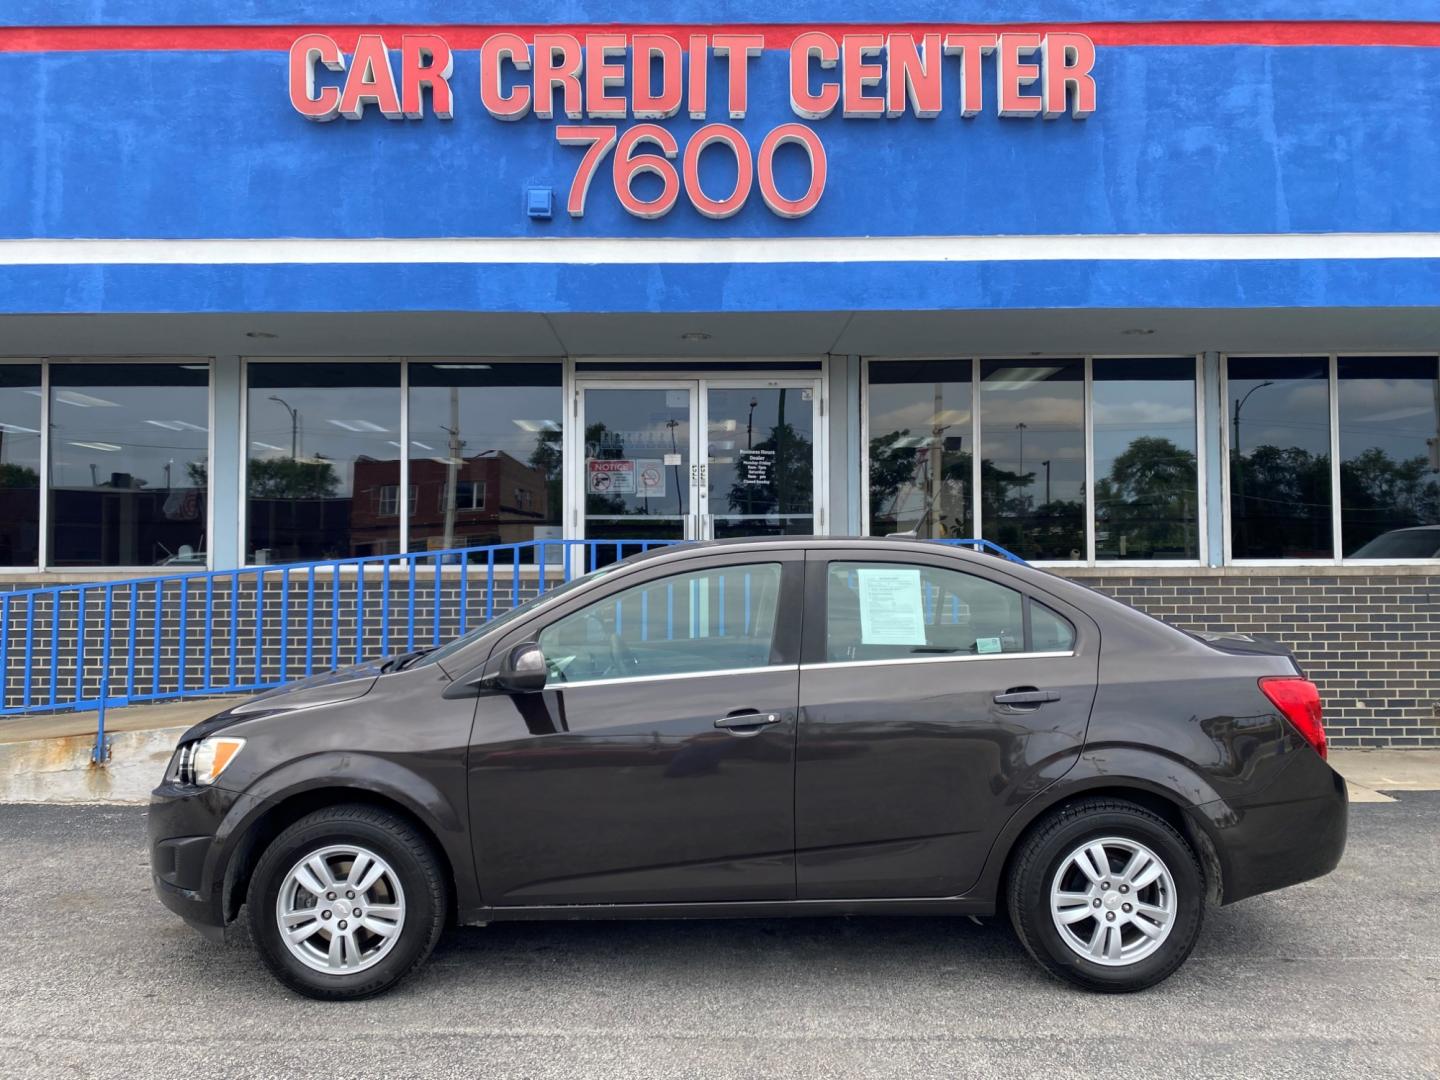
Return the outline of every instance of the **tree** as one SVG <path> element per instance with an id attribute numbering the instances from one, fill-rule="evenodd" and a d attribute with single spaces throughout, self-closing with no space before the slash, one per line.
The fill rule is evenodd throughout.
<path id="1" fill-rule="evenodd" d="M 334 497 L 340 486 L 340 480 L 331 462 L 300 460 L 285 457 L 264 459 L 251 458 L 248 467 L 248 484 L 250 496 L 254 498 L 289 499 L 321 499 Z"/>
<path id="2" fill-rule="evenodd" d="M 39 474 L 33 469 L 26 466 L 7 463 L 0 463 L 0 489 L 26 489 L 39 488 Z"/>
<path id="3" fill-rule="evenodd" d="M 1124 554 L 1137 555 L 1164 552 L 1193 558 L 1198 538 L 1193 524 L 1197 518 L 1195 454 L 1162 437 L 1144 436 L 1135 439 L 1113 460 L 1109 475 L 1096 483 L 1096 527 L 1111 533 L 1106 549 L 1113 554 L 1124 548 Z"/>

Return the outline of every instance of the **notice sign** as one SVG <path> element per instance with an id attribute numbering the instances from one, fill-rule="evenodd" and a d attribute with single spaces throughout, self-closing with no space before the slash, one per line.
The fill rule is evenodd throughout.
<path id="1" fill-rule="evenodd" d="M 663 497 L 666 493 L 665 469 L 661 461 L 656 459 L 635 460 L 636 474 L 637 494 L 643 497 Z"/>
<path id="2" fill-rule="evenodd" d="M 881 568 L 858 568 L 857 572 L 862 643 L 868 645 L 926 645 L 920 574 L 919 569 Z"/>
<path id="3" fill-rule="evenodd" d="M 586 489 L 588 494 L 634 494 L 636 490 L 636 462 L 632 460 L 606 460 L 588 459 L 586 465 Z"/>
<path id="4" fill-rule="evenodd" d="M 775 450 L 751 450 L 740 451 L 738 466 L 738 480 L 741 485 L 762 487 L 770 484 L 773 478 L 775 455 Z"/>

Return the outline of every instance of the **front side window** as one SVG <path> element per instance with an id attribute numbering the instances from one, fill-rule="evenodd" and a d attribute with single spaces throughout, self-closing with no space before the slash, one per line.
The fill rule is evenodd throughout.
<path id="1" fill-rule="evenodd" d="M 41 370 L 39 364 L 0 364 L 0 567 L 36 566 L 39 559 L 41 451 Z"/>
<path id="2" fill-rule="evenodd" d="M 1347 557 L 1388 559 L 1440 557 L 1440 382 L 1437 378 L 1437 358 L 1429 357 L 1341 357 L 1337 359 L 1342 553 Z"/>
<path id="3" fill-rule="evenodd" d="M 50 447 L 49 564 L 55 566 L 150 566 L 203 564 L 206 545 L 209 423 L 209 365 L 204 363 L 56 363 L 50 364 Z"/>
<path id="4" fill-rule="evenodd" d="M 710 673 L 768 666 L 772 663 L 782 571 L 779 562 L 720 567 L 674 576 L 634 586 L 554 622 L 537 637 L 550 670 L 549 685 L 562 686 L 613 678 Z"/>
<path id="5" fill-rule="evenodd" d="M 1095 495 L 1095 557 L 1102 560 L 1196 560 L 1199 556 L 1199 516 L 1195 360 L 1191 358 L 1098 358 L 1093 361 L 1093 440 Z"/>
<path id="6" fill-rule="evenodd" d="M 256 362 L 248 363 L 246 455 L 248 492 L 246 560 L 256 564 L 285 563 L 372 555 L 400 550 L 399 507 L 388 502 L 383 490 L 400 484 L 400 366 L 393 362 Z"/>
<path id="7" fill-rule="evenodd" d="M 829 662 L 890 659 L 911 659 L 929 656 L 999 654 L 1026 651 L 1022 593 L 987 579 L 951 569 L 895 563 L 832 562 L 827 574 L 826 657 Z"/>
<path id="8" fill-rule="evenodd" d="M 971 360 L 873 361 L 868 368 L 867 401 L 870 536 L 912 531 L 925 538 L 965 538 L 974 537 L 972 467 L 972 405 Z"/>
<path id="9" fill-rule="evenodd" d="M 1085 558 L 1085 396 L 1084 363 L 1079 358 L 1029 361 L 987 360 L 982 363 L 981 402 L 981 518 L 986 538 L 1031 560 L 1079 561 Z"/>
<path id="10" fill-rule="evenodd" d="M 1333 558 L 1328 357 L 1265 357 L 1261 358 L 1229 358 L 1227 372 L 1228 397 L 1231 554 L 1235 559 L 1326 559 Z"/>

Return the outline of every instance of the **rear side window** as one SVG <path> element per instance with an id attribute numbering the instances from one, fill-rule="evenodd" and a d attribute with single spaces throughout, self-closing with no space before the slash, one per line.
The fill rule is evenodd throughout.
<path id="1" fill-rule="evenodd" d="M 1069 621 L 1037 601 L 1031 600 L 1031 630 L 1032 642 L 1029 652 L 1067 652 L 1073 650 L 1075 642 L 1075 631 Z"/>
<path id="2" fill-rule="evenodd" d="M 1075 646 L 1075 629 L 1067 619 L 1018 591 L 985 578 L 952 569 L 894 563 L 831 562 L 827 575 L 826 660 L 832 662 L 954 655 L 997 655 L 1022 652 L 1070 652 Z M 1028 641 L 1025 611 L 1029 605 Z"/>

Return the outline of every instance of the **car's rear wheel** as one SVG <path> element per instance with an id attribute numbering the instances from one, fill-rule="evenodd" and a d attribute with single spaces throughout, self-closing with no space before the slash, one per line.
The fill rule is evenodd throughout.
<path id="1" fill-rule="evenodd" d="M 348 805 L 325 808 L 303 817 L 281 833 L 263 853 L 250 882 L 247 901 L 251 933 L 268 967 L 283 982 L 306 996 L 330 1000 L 356 999 L 384 992 L 426 959 L 437 941 L 445 921 L 447 893 L 440 862 L 426 838 L 408 822 L 379 808 Z"/>
<path id="2" fill-rule="evenodd" d="M 1205 883 L 1199 860 L 1187 840 L 1163 818 L 1137 805 L 1114 799 L 1088 799 L 1069 805 L 1043 821 L 1021 845 L 1009 880 L 1008 901 L 1012 924 L 1026 949 L 1051 974 L 1084 988 L 1107 992 L 1129 992 L 1150 987 L 1168 977 L 1185 961 L 1198 938 L 1204 911 Z"/>

